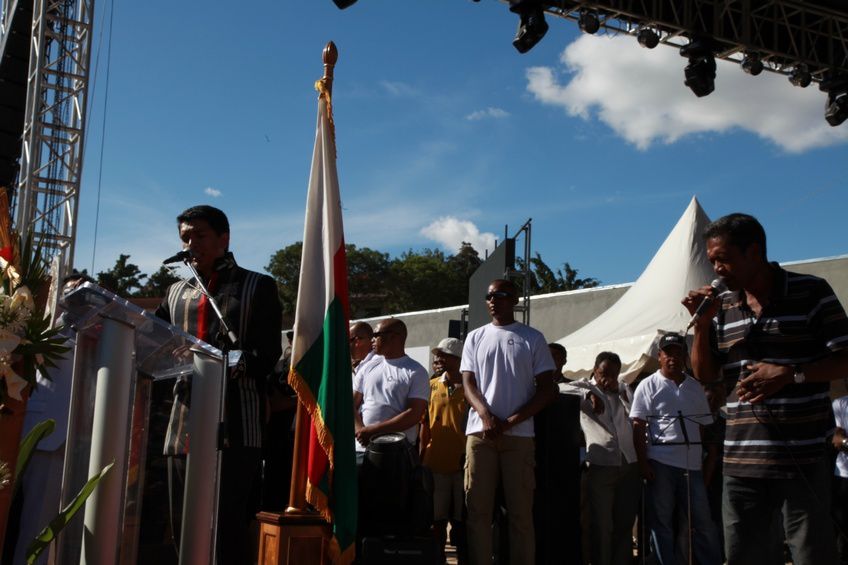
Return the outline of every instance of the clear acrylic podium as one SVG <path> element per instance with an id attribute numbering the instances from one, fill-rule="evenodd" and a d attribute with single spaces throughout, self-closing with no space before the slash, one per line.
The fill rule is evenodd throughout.
<path id="1" fill-rule="evenodd" d="M 62 488 L 62 506 L 67 505 L 89 478 L 114 460 L 114 465 L 89 498 L 85 507 L 64 530 L 57 542 L 57 564 L 115 565 L 136 563 L 142 512 L 152 384 L 156 381 L 191 375 L 192 387 L 188 426 L 191 434 L 191 449 L 187 458 L 179 560 L 180 564 L 213 563 L 214 556 L 218 474 L 218 425 L 222 402 L 221 379 L 221 351 L 159 319 L 135 305 L 95 285 L 85 283 L 62 300 L 66 320 L 77 332 L 73 369 L 73 378 Z M 229 364 L 237 363 L 237 351 L 230 354 Z"/>

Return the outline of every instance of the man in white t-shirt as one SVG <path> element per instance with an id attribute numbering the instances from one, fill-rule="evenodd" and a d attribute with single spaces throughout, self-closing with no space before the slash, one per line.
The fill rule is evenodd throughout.
<path id="1" fill-rule="evenodd" d="M 356 448 L 360 461 L 372 437 L 393 432 L 403 432 L 412 446 L 416 443 L 418 425 L 427 407 L 430 390 L 427 369 L 405 354 L 406 327 L 402 320 L 391 318 L 380 322 L 372 337 L 376 356 L 355 374 L 353 387 Z"/>
<path id="2" fill-rule="evenodd" d="M 848 395 L 833 400 L 832 407 L 835 419 L 835 432 L 832 439 L 832 445 L 837 451 L 832 504 L 831 504 L 838 527 L 837 536 L 838 565 L 848 565 L 848 436 L 846 432 L 848 428 Z"/>
<path id="3" fill-rule="evenodd" d="M 661 565 L 691 562 L 688 555 L 679 555 L 682 545 L 675 543 L 675 517 L 681 515 L 685 517 L 691 512 L 691 526 L 692 536 L 688 543 L 696 563 L 703 565 L 719 565 L 722 561 L 717 528 L 711 517 L 703 476 L 700 426 L 712 423 L 712 414 L 701 384 L 684 372 L 687 354 L 685 337 L 672 333 L 662 336 L 659 342 L 659 370 L 639 383 L 634 394 L 630 414 L 633 424 L 633 442 L 642 476 L 647 481 L 645 498 L 652 543 L 657 561 Z M 679 527 L 687 528 L 685 519 Z"/>
<path id="4" fill-rule="evenodd" d="M 470 561 L 472 565 L 491 564 L 492 548 L 491 524 L 495 495 L 499 478 L 502 482 L 509 519 L 510 564 L 531 564 L 535 562 L 535 540 L 532 509 L 535 484 L 535 458 L 533 416 L 554 399 L 557 393 L 553 380 L 554 363 L 544 336 L 538 331 L 515 320 L 513 311 L 518 301 L 518 290 L 512 282 L 498 278 L 489 285 L 486 300 L 492 322 L 471 332 L 466 339 L 462 355 L 461 368 L 466 397 L 471 407 L 466 428 L 467 437 L 465 487 L 468 513 L 467 530 Z"/>
<path id="5" fill-rule="evenodd" d="M 349 331 L 349 339 L 351 358 L 352 371 L 354 375 L 376 355 L 372 346 L 373 329 L 368 323 L 359 321 L 351 325 Z"/>

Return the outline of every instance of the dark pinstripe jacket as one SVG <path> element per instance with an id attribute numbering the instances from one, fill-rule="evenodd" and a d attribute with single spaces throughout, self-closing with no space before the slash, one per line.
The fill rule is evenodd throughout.
<path id="1" fill-rule="evenodd" d="M 266 378 L 272 371 L 281 354 L 281 310 L 275 282 L 272 277 L 238 267 L 230 252 L 216 262 L 217 281 L 210 291 L 222 311 L 231 330 L 237 335 L 245 363 L 244 369 L 232 374 L 227 387 L 226 411 L 227 427 L 225 447 L 261 447 Z M 194 279 L 172 284 L 155 315 L 193 335 L 198 335 L 198 307 L 201 295 L 194 287 Z M 190 400 L 190 380 L 178 380 L 174 388 L 174 402 L 166 435 L 164 454 L 185 454 L 190 444 L 190 437 L 187 428 Z M 218 338 L 219 322 L 210 307 L 206 321 L 207 342 L 219 347 Z"/>

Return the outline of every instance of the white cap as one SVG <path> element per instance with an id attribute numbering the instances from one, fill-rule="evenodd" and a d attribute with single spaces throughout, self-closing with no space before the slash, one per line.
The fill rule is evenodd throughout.
<path id="1" fill-rule="evenodd" d="M 463 346 L 462 342 L 458 338 L 448 338 L 442 339 L 436 347 L 432 349 L 432 353 L 439 352 L 461 358 Z"/>

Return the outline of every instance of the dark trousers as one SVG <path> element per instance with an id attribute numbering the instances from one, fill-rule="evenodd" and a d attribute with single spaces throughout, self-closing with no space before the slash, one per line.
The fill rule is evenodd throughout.
<path id="1" fill-rule="evenodd" d="M 217 565 L 242 565 L 252 563 L 254 559 L 249 532 L 250 524 L 257 510 L 257 488 L 260 478 L 261 448 L 228 448 L 222 451 L 221 479 L 219 489 L 218 533 L 216 543 Z M 171 489 L 174 536 L 178 546 L 181 523 L 185 457 L 170 457 L 169 465 L 172 470 L 169 477 L 169 485 Z"/>
<path id="2" fill-rule="evenodd" d="M 837 541 L 838 561 L 839 565 L 848 565 L 848 478 L 835 476 L 834 481 L 833 502 L 834 516 L 837 526 Z"/>
<path id="3" fill-rule="evenodd" d="M 775 534 L 777 513 L 782 513 L 785 533 L 795 565 L 819 565 L 836 562 L 833 526 L 830 514 L 830 473 L 823 462 L 802 467 L 804 476 L 793 479 L 769 479 L 724 476 L 723 513 L 725 533 L 725 546 L 728 565 L 769 565 L 783 562 L 780 553 L 780 539 Z"/>

